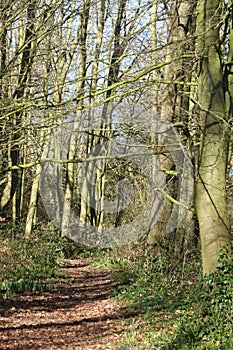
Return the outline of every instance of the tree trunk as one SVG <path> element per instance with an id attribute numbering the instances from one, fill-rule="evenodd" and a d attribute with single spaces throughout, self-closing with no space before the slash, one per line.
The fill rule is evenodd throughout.
<path id="1" fill-rule="evenodd" d="M 208 274 L 216 268 L 221 248 L 226 248 L 229 252 L 231 243 L 228 224 L 228 220 L 226 194 L 226 172 L 229 132 L 227 123 L 225 122 L 226 110 L 224 91 L 224 84 L 221 60 L 218 50 L 219 35 L 220 9 L 220 0 L 200 0 L 198 5 L 197 26 L 197 48 L 200 59 L 199 61 L 200 69 L 198 83 L 198 101 L 200 113 L 201 142 L 200 147 L 198 170 L 196 185 L 195 203 L 199 224 L 201 243 L 203 274 Z"/>
<path id="2" fill-rule="evenodd" d="M 190 83 L 192 76 L 192 67 L 193 63 L 191 58 L 181 58 L 183 56 L 194 52 L 194 40 L 192 35 L 194 31 L 194 15 L 195 3 L 188 0 L 179 1 L 177 0 L 172 3 L 169 15 L 169 24 L 168 44 L 166 50 L 166 61 L 172 62 L 164 68 L 163 80 L 167 83 L 158 86 L 156 91 L 160 91 L 159 97 L 162 101 L 157 111 L 153 105 L 153 111 L 156 119 L 161 116 L 162 121 L 167 121 L 179 125 L 178 131 L 181 139 L 186 141 L 189 137 L 189 132 L 188 127 L 190 120 L 190 101 L 189 97 L 190 89 Z M 187 212 L 181 223 L 169 227 L 170 218 L 176 209 L 176 205 L 171 202 L 170 199 L 165 198 L 164 208 L 160 218 L 149 234 L 147 243 L 151 249 L 153 246 L 156 253 L 163 247 L 174 257 L 180 256 L 184 249 L 184 241 L 187 248 L 191 244 L 194 234 L 194 228 L 192 214 Z M 176 177 L 169 174 L 166 177 L 166 193 L 173 198 L 177 195 L 178 182 Z M 175 165 L 171 153 L 160 155 L 159 160 L 161 168 L 169 171 L 174 169 Z M 152 50 L 156 53 L 156 32 L 152 26 L 151 34 Z M 153 3 L 151 23 L 156 23 L 156 2 Z M 162 144 L 164 151 L 166 150 L 166 144 Z M 155 97 L 155 91 L 152 91 L 153 97 Z M 153 80 L 158 81 L 156 75 Z M 189 238 L 190 244 L 188 242 Z"/>
<path id="3" fill-rule="evenodd" d="M 39 187 L 41 172 L 41 164 L 37 165 L 35 177 L 33 180 L 32 186 L 31 190 L 30 201 L 29 205 L 26 219 L 25 232 L 25 237 L 26 239 L 30 239 L 31 234 L 32 230 L 32 227 L 35 215 L 37 204 Z"/>

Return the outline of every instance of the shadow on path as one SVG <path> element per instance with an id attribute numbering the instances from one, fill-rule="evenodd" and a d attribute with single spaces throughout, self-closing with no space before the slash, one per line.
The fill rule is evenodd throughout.
<path id="1" fill-rule="evenodd" d="M 66 277 L 61 282 L 56 290 L 50 292 L 46 292 L 39 294 L 28 294 L 22 295 L 13 300 L 2 300 L 0 306 L 0 349 L 16 350 L 37 349 L 71 350 L 75 349 L 104 349 L 108 344 L 116 347 L 109 347 L 109 349 L 118 349 L 117 346 L 121 338 L 121 334 L 125 329 L 125 319 L 132 317 L 132 313 L 127 313 L 117 302 L 110 299 L 110 294 L 113 288 L 111 274 L 107 271 L 91 267 L 84 259 L 72 261 L 71 265 L 62 267 Z"/>

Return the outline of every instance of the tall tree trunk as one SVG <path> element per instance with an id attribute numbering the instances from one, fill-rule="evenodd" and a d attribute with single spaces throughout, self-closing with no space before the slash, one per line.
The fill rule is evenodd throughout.
<path id="1" fill-rule="evenodd" d="M 81 99 L 77 101 L 75 120 L 73 122 L 73 130 L 76 131 L 79 129 L 81 122 L 83 103 L 82 99 L 86 82 L 85 80 L 86 76 L 87 64 L 87 30 L 88 24 L 90 17 L 89 13 L 90 11 L 90 0 L 83 0 L 81 9 L 80 14 L 80 22 L 79 29 L 77 35 L 77 44 L 79 44 L 80 57 L 79 58 L 79 66 L 77 78 L 78 79 L 77 90 L 77 94 Z M 75 181 L 74 171 L 75 169 L 74 164 L 71 163 L 67 165 L 65 197 L 65 201 L 62 220 L 62 231 L 64 235 L 69 229 L 71 213 L 72 198 L 76 189 L 74 185 Z M 79 217 L 80 215 L 80 220 L 84 225 L 84 223 L 89 215 L 89 207 L 88 202 L 86 196 L 86 185 L 84 184 L 81 192 L 81 207 Z M 74 159 L 78 152 L 77 147 L 77 135 L 73 131 L 70 138 L 70 142 L 68 156 L 69 159 Z"/>
<path id="2" fill-rule="evenodd" d="M 203 273 L 208 274 L 216 268 L 219 255 L 221 248 L 226 248 L 229 252 L 231 243 L 228 224 L 228 220 L 226 194 L 226 171 L 228 148 L 229 131 L 228 126 L 225 120 L 226 114 L 226 107 L 224 91 L 224 80 L 221 59 L 218 49 L 220 37 L 219 33 L 220 11 L 221 0 L 200 0 L 198 4 L 197 26 L 196 30 L 197 38 L 197 46 L 200 68 L 198 83 L 198 100 L 200 116 L 201 139 L 196 190 L 195 202 L 199 225 L 201 242 Z"/>
<path id="3" fill-rule="evenodd" d="M 25 27 L 22 27 L 19 36 L 19 40 L 20 48 L 22 48 L 21 59 L 16 88 L 13 94 L 13 98 L 20 104 L 23 100 L 27 86 L 28 79 L 30 75 L 33 58 L 33 41 L 35 40 L 34 35 L 36 7 L 36 2 L 32 1 L 27 7 L 26 12 L 26 22 Z M 11 171 L 11 186 L 10 191 L 5 194 L 9 194 L 8 198 L 2 203 L 2 207 L 7 205 L 12 199 L 12 217 L 14 222 L 20 220 L 21 213 L 22 187 L 22 177 L 23 171 L 15 169 Z M 22 135 L 21 125 L 22 127 L 23 112 L 19 110 L 11 117 L 12 137 L 10 145 L 10 157 L 12 166 L 18 165 L 20 162 L 20 139 Z M 25 18 L 21 18 L 23 23 L 24 19 Z"/>
<path id="4" fill-rule="evenodd" d="M 159 90 L 162 101 L 158 111 L 153 110 L 157 119 L 161 116 L 162 123 L 168 121 L 179 127 L 178 131 L 181 139 L 186 141 L 189 136 L 189 103 L 190 83 L 192 75 L 192 59 L 188 57 L 194 50 L 194 41 L 193 37 L 194 27 L 194 17 L 195 1 L 183 0 L 181 1 L 177 0 L 172 2 L 169 17 L 169 24 L 168 43 L 166 51 L 166 61 L 171 63 L 165 66 L 164 71 L 163 79 L 166 83 L 160 85 Z M 183 252 L 184 248 L 189 246 L 189 239 L 191 243 L 194 233 L 193 214 L 187 212 L 181 223 L 174 219 L 179 209 L 176 204 L 172 203 L 170 199 L 165 198 L 164 209 L 157 223 L 150 231 L 147 242 L 150 248 L 154 247 L 155 251 L 159 251 L 159 247 L 164 247 L 173 256 L 179 256 Z M 175 166 L 171 152 L 159 156 L 160 167 L 167 170 L 166 181 L 166 191 L 169 196 L 174 197 L 177 195 L 178 182 L 176 177 L 171 174 Z M 152 49 L 156 53 L 156 32 L 152 27 Z M 154 2 L 151 22 L 156 24 L 156 14 L 155 10 L 156 2 Z M 166 152 L 166 144 L 160 144 Z M 154 77 L 154 81 L 158 81 L 158 78 Z M 186 58 L 182 57 L 186 54 Z M 170 225 L 171 221 L 174 224 Z"/>

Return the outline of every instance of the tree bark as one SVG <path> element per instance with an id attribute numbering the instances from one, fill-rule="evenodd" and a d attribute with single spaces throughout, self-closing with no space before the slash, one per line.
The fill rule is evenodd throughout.
<path id="1" fill-rule="evenodd" d="M 228 149 L 229 131 L 228 126 L 225 119 L 226 115 L 226 105 L 225 100 L 223 72 L 221 62 L 221 58 L 218 51 L 218 43 L 220 39 L 219 33 L 220 11 L 220 0 L 200 0 L 198 4 L 197 27 L 196 31 L 197 39 L 197 47 L 199 58 L 198 99 L 200 115 L 201 142 L 200 147 L 198 170 L 196 185 L 195 205 L 199 223 L 202 257 L 203 274 L 208 274 L 216 268 L 220 251 L 222 249 L 230 250 L 230 236 L 228 224 L 228 220 L 226 194 L 226 170 Z"/>

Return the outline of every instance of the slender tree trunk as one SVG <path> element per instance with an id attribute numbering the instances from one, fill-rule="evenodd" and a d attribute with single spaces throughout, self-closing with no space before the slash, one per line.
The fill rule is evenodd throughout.
<path id="1" fill-rule="evenodd" d="M 84 224 L 88 222 L 95 227 L 101 232 L 104 225 L 105 184 L 106 178 L 105 172 L 106 168 L 106 164 L 105 160 L 95 162 L 86 163 L 85 174 L 82 189 L 81 199 L 80 222 Z M 126 39 L 126 33 L 123 33 L 123 25 L 127 0 L 120 0 L 118 5 L 116 17 L 114 25 L 114 34 L 111 40 L 112 49 L 111 56 L 109 60 L 109 69 L 107 79 L 107 87 L 111 87 L 118 81 L 122 56 L 128 42 Z M 108 149 L 105 145 L 104 142 L 111 139 L 112 131 L 112 113 L 111 104 L 108 102 L 113 94 L 114 89 L 108 89 L 105 96 L 106 101 L 103 105 L 101 120 L 96 130 L 90 130 L 90 134 L 87 141 L 87 153 L 92 152 L 97 145 L 103 154 L 101 155 L 107 155 Z M 101 5 L 99 16 L 98 34 L 95 55 L 92 74 L 92 80 L 91 89 L 94 94 L 97 87 L 97 75 L 100 62 L 100 51 L 102 43 L 104 27 L 106 19 L 106 1 L 102 0 L 100 5 Z M 95 116 L 91 110 L 90 113 L 90 127 Z M 95 98 L 90 98 L 90 104 L 95 106 Z"/>
<path id="2" fill-rule="evenodd" d="M 34 177 L 32 186 L 31 191 L 31 193 L 29 205 L 26 219 L 25 234 L 25 238 L 28 239 L 30 238 L 32 230 L 32 226 L 34 221 L 37 204 L 38 198 L 39 185 L 40 181 L 41 169 L 41 165 L 37 165 L 35 177 Z"/>
<path id="3" fill-rule="evenodd" d="M 79 46 L 80 55 L 79 62 L 79 67 L 77 76 L 78 80 L 77 89 L 77 95 L 82 97 L 84 92 L 86 72 L 87 58 L 87 28 L 89 20 L 90 4 L 90 0 L 84 0 L 82 4 L 82 8 L 80 12 L 80 23 L 79 28 L 76 39 Z M 65 198 L 64 208 L 62 218 L 62 230 L 63 234 L 67 234 L 69 230 L 70 220 L 71 216 L 72 198 L 75 194 L 76 189 L 75 188 L 74 165 L 75 164 L 71 163 L 67 165 L 66 179 Z M 68 159 L 74 159 L 78 152 L 77 147 L 77 136 L 75 133 L 79 128 L 81 122 L 83 103 L 83 100 L 77 101 L 75 120 L 73 122 L 73 131 L 70 138 L 70 143 L 68 155 Z M 84 225 L 89 215 L 89 201 L 87 198 L 86 189 L 87 191 L 86 183 L 84 183 L 81 190 L 81 201 L 80 205 L 81 207 L 79 215 L 80 217 L 80 221 Z"/>

